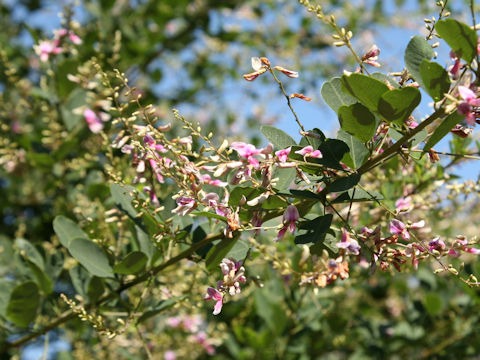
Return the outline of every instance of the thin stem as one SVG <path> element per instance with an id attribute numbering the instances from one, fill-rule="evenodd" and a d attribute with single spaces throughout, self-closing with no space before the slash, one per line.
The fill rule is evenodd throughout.
<path id="1" fill-rule="evenodd" d="M 408 140 L 412 138 L 421 131 L 436 120 L 446 114 L 442 108 L 441 108 L 437 110 L 425 120 L 419 124 L 419 125 L 407 134 L 405 135 L 394 144 L 388 148 L 381 154 L 377 156 L 370 159 L 357 170 L 358 174 L 363 174 L 367 172 L 377 166 L 380 162 L 398 151 Z"/>
<path id="2" fill-rule="evenodd" d="M 143 335 L 138 327 L 138 325 L 135 325 L 136 331 L 141 341 L 146 354 L 147 354 L 148 359 L 151 360 L 153 359 L 153 357 L 150 351 L 147 343 Z"/>
<path id="3" fill-rule="evenodd" d="M 282 92 L 286 99 L 288 107 L 289 107 L 291 111 L 294 116 L 295 120 L 303 132 L 307 132 L 306 131 L 299 119 L 298 116 L 292 106 L 290 98 L 285 89 L 282 82 L 278 79 L 273 70 L 269 67 L 268 69 L 279 86 Z M 307 141 L 311 144 L 309 139 L 306 136 Z"/>

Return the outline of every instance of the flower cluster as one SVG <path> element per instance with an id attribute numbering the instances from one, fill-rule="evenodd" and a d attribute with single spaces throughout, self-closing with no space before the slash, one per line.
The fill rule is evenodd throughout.
<path id="1" fill-rule="evenodd" d="M 78 45 L 82 43 L 82 39 L 71 30 L 63 29 L 59 29 L 54 32 L 54 37 L 51 41 L 45 40 L 40 41 L 39 44 L 34 46 L 34 49 L 37 54 L 42 62 L 47 62 L 50 58 L 50 56 L 59 54 L 64 52 L 65 48 L 62 46 L 67 38 L 72 44 Z"/>
<path id="2" fill-rule="evenodd" d="M 223 275 L 223 280 L 217 281 L 217 288 L 208 287 L 207 292 L 204 298 L 206 300 L 212 300 L 216 301 L 214 308 L 213 314 L 218 315 L 221 311 L 223 305 L 224 297 L 227 293 L 231 296 L 241 293 L 240 283 L 246 282 L 245 271 L 241 261 L 237 261 L 231 258 L 224 258 L 220 264 Z"/>

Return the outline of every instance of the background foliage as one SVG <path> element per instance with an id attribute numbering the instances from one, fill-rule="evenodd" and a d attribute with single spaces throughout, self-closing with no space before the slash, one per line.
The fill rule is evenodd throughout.
<path id="1" fill-rule="evenodd" d="M 44 64 L 33 51 L 33 44 L 51 37 L 55 15 L 41 11 L 57 9 L 56 2 L 40 1 L 1 2 L 0 7 L 0 101 L 2 168 L 0 172 L 0 275 L 0 352 L 2 357 L 27 358 L 29 351 L 46 349 L 49 357 L 62 359 L 105 358 L 167 358 L 170 350 L 179 358 L 253 359 L 368 358 L 472 358 L 479 353 L 479 292 L 450 276 L 433 274 L 434 263 L 421 264 L 418 272 L 406 267 L 402 273 L 375 271 L 355 265 L 349 279 L 315 291 L 297 284 L 266 261 L 299 263 L 303 250 L 291 240 L 274 245 L 276 255 L 272 255 L 273 230 L 262 234 L 257 240 L 266 247 L 264 252 L 252 252 L 247 268 L 248 282 L 240 296 L 227 304 L 219 317 L 214 317 L 203 299 L 206 285 L 218 279 L 218 263 L 227 254 L 241 260 L 247 253 L 249 244 L 244 238 L 225 251 L 221 246 L 202 263 L 209 248 L 201 246 L 176 265 L 163 269 L 165 261 L 220 229 L 213 219 L 201 224 L 181 215 L 169 220 L 176 205 L 171 198 L 176 186 L 166 181 L 157 195 L 164 210 L 140 217 L 134 203 L 143 201 L 143 193 L 130 197 L 115 181 L 121 178 L 129 185 L 136 176 L 125 154 L 109 146 L 114 139 L 116 124 L 106 123 L 104 135 L 91 133 L 78 109 L 86 106 L 102 112 L 121 113 L 115 103 L 105 103 L 113 87 L 122 85 L 123 77 L 112 73 L 116 68 L 128 78 L 134 98 L 141 93 L 143 104 L 154 104 L 155 116 L 173 124 L 172 134 L 179 137 L 188 134 L 170 110 L 178 107 L 188 121 L 200 122 L 204 135 L 213 130 L 217 146 L 225 136 L 259 145 L 266 143 L 259 126 L 275 122 L 287 108 L 274 84 L 264 76 L 252 86 L 240 76 L 249 71 L 250 57 L 262 55 L 301 72 L 299 79 L 285 81 L 288 87 L 307 94 L 319 94 L 326 79 L 333 88 L 332 76 L 341 76 L 343 69 L 355 70 L 355 59 L 343 49 L 332 48 L 331 29 L 294 1 L 167 1 L 83 1 L 80 6 L 64 8 L 64 20 L 84 40 L 80 45 L 69 44 L 69 51 Z M 453 184 L 456 166 L 465 159 L 459 156 L 434 166 L 426 157 L 405 163 L 398 156 L 377 172 L 365 174 L 362 180 L 383 195 L 386 207 L 394 208 L 395 200 L 409 193 L 418 194 L 418 217 L 426 220 L 433 234 L 474 236 L 479 218 L 478 183 Z M 392 24 L 412 26 L 406 19 L 415 18 L 419 29 L 424 16 L 436 16 L 437 6 L 426 1 L 364 2 L 332 1 L 323 4 L 325 13 L 336 15 L 339 24 L 359 35 L 354 45 L 366 51 L 372 43 L 369 34 Z M 69 308 L 59 294 L 83 304 L 85 313 L 67 315 L 71 320 L 19 348 L 6 346 L 20 337 L 34 333 Z M 345 132 L 356 113 L 350 104 L 323 97 L 329 106 L 339 112 Z M 471 138 L 451 138 L 450 151 L 457 154 L 478 153 L 478 144 Z M 373 201 L 357 218 L 359 224 L 373 224 L 379 218 Z M 127 284 L 146 268 L 159 270 L 157 275 L 136 288 Z M 451 260 L 457 268 L 465 260 L 463 272 L 480 276 L 480 266 L 469 258 Z M 392 122 L 403 122 L 416 106 L 382 114 Z M 454 0 L 446 7 L 460 20 L 469 4 Z M 345 133 L 344 139 L 367 141 L 375 131 L 367 124 L 354 138 Z M 105 302 L 114 281 L 127 290 Z M 155 226 L 169 226 L 173 222 L 171 238 L 161 237 Z M 347 165 L 357 169 L 365 158 L 350 155 Z M 442 89 L 431 88 L 428 93 L 433 99 L 443 96 Z M 136 103 L 126 104 L 125 114 L 138 110 Z M 415 78 L 421 70 L 405 64 Z M 41 16 L 43 24 L 30 24 L 34 16 Z M 110 76 L 110 85 L 100 75 L 102 70 Z M 67 77 L 68 73 L 77 76 L 77 84 Z M 369 113 L 383 110 L 362 106 Z M 323 128 L 320 120 L 313 126 Z"/>

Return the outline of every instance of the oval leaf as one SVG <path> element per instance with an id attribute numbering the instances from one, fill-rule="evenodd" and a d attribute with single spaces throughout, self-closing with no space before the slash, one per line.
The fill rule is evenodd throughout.
<path id="1" fill-rule="evenodd" d="M 346 177 L 343 177 L 339 178 L 329 185 L 328 190 L 328 192 L 340 192 L 345 191 L 351 188 L 356 185 L 359 181 L 361 176 L 358 174 L 353 174 Z"/>
<path id="2" fill-rule="evenodd" d="M 130 193 L 135 188 L 131 187 L 124 187 L 119 184 L 110 184 L 110 191 L 116 205 L 123 211 L 133 219 L 136 219 L 138 213 L 132 205 L 132 201 L 133 199 Z"/>
<path id="3" fill-rule="evenodd" d="M 53 227 L 55 232 L 59 238 L 60 243 L 65 247 L 68 248 L 71 240 L 77 237 L 88 238 L 88 235 L 74 222 L 68 218 L 61 215 L 55 218 L 53 222 Z"/>
<path id="4" fill-rule="evenodd" d="M 365 145 L 360 141 L 356 138 L 344 131 L 340 129 L 337 134 L 337 139 L 341 140 L 347 144 L 351 152 L 345 154 L 342 159 L 343 163 L 353 169 L 359 168 L 364 162 L 368 156 L 369 152 Z"/>
<path id="5" fill-rule="evenodd" d="M 422 80 L 420 69 L 421 64 L 424 59 L 429 60 L 434 56 L 434 52 L 432 48 L 428 42 L 424 38 L 420 36 L 414 36 L 410 41 L 406 49 L 404 57 L 405 63 L 408 71 L 412 76 L 415 81 L 423 88 L 426 88 Z"/>
<path id="6" fill-rule="evenodd" d="M 355 103 L 356 102 L 355 98 L 350 95 L 345 93 L 342 89 L 342 82 L 340 78 L 334 78 L 324 83 L 321 89 L 321 94 L 324 100 L 329 107 L 338 113 L 338 109 L 342 106 L 347 106 Z"/>
<path id="7" fill-rule="evenodd" d="M 344 75 L 342 78 L 343 89 L 356 98 L 371 111 L 378 112 L 378 106 L 381 96 L 390 89 L 385 83 L 367 75 L 359 74 L 354 73 L 348 76 Z"/>
<path id="8" fill-rule="evenodd" d="M 439 20 L 435 25 L 435 29 L 442 39 L 444 39 L 454 52 L 469 63 L 473 60 L 476 55 L 478 38 L 476 32 L 467 25 L 456 20 L 452 19 L 446 19 L 444 20 Z"/>
<path id="9" fill-rule="evenodd" d="M 297 145 L 296 141 L 289 135 L 283 131 L 272 126 L 265 125 L 261 127 L 261 131 L 266 138 L 278 149 L 283 149 L 287 148 L 291 146 Z"/>
<path id="10" fill-rule="evenodd" d="M 352 135 L 363 142 L 369 141 L 374 135 L 376 127 L 376 120 L 374 114 L 365 106 L 359 103 L 348 106 L 340 106 L 338 113 L 339 119 L 342 130 Z"/>
<path id="11" fill-rule="evenodd" d="M 421 95 L 419 90 L 413 87 L 410 86 L 399 89 L 395 89 L 383 94 L 379 102 L 379 114 L 386 120 L 390 122 L 394 122 L 400 125 L 402 125 L 406 119 L 410 116 L 413 111 L 419 104 L 421 100 Z"/>
<path id="12" fill-rule="evenodd" d="M 148 258 L 143 252 L 135 251 L 128 254 L 121 262 L 117 264 L 113 267 L 113 271 L 116 273 L 128 275 L 137 273 L 144 269 L 147 262 Z"/>
<path id="13" fill-rule="evenodd" d="M 112 269 L 109 264 L 107 256 L 101 247 L 97 244 L 89 239 L 81 238 L 74 238 L 70 243 L 69 250 L 73 257 L 91 274 L 100 277 L 113 277 Z"/>
<path id="14" fill-rule="evenodd" d="M 432 97 L 434 101 L 440 101 L 444 96 L 444 94 L 448 92 L 450 88 L 450 79 L 446 70 L 442 66 L 435 62 L 431 62 L 424 59 L 420 65 L 420 73 L 424 84 L 424 88 L 428 94 Z"/>
<path id="15" fill-rule="evenodd" d="M 10 295 L 9 302 L 7 306 L 6 313 L 6 318 L 16 325 L 22 327 L 27 327 L 29 323 L 35 319 L 38 305 L 40 300 L 38 287 L 34 281 L 27 281 L 15 287 Z"/>

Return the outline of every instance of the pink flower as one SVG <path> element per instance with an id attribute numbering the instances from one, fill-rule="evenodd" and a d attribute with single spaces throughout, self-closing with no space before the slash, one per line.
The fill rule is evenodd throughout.
<path id="1" fill-rule="evenodd" d="M 40 41 L 38 45 L 34 47 L 36 53 L 40 56 L 40 61 L 45 62 L 49 60 L 50 55 L 54 55 L 63 52 L 62 48 L 57 46 L 53 43 L 49 41 Z"/>
<path id="2" fill-rule="evenodd" d="M 216 301 L 216 303 L 214 307 L 213 315 L 218 315 L 221 311 L 223 304 L 223 294 L 216 289 L 208 286 L 207 293 L 204 297 L 205 300 L 212 300 Z"/>
<path id="3" fill-rule="evenodd" d="M 346 250 L 347 254 L 350 253 L 355 255 L 359 255 L 360 247 L 358 243 L 355 239 L 351 239 L 349 233 L 343 227 L 342 230 L 342 241 L 336 244 L 337 248 L 341 248 Z"/>
<path id="4" fill-rule="evenodd" d="M 178 214 L 184 216 L 188 214 L 194 210 L 197 205 L 195 200 L 191 198 L 183 196 L 181 197 L 180 197 L 176 200 L 177 204 L 178 205 L 176 209 L 172 210 L 172 213 Z"/>
<path id="5" fill-rule="evenodd" d="M 435 250 L 439 251 L 444 250 L 446 246 L 444 242 L 438 237 L 436 237 L 428 243 L 429 249 L 430 251 Z"/>
<path id="6" fill-rule="evenodd" d="M 176 316 L 174 317 L 169 317 L 166 321 L 169 326 L 173 327 L 177 327 L 181 324 L 182 320 L 178 317 Z"/>
<path id="7" fill-rule="evenodd" d="M 82 43 L 82 41 L 79 36 L 74 33 L 71 30 L 68 36 L 71 42 L 74 44 L 78 45 Z"/>
<path id="8" fill-rule="evenodd" d="M 177 357 L 175 352 L 171 350 L 167 350 L 164 354 L 164 360 L 176 360 Z"/>
<path id="9" fill-rule="evenodd" d="M 242 157 L 247 158 L 251 156 L 260 154 L 262 150 L 256 148 L 254 145 L 241 142 L 233 142 L 230 147 L 236 151 Z"/>
<path id="10" fill-rule="evenodd" d="M 480 254 L 480 249 L 474 248 L 465 248 L 464 250 L 469 253 L 475 254 L 476 255 Z"/>
<path id="11" fill-rule="evenodd" d="M 194 337 L 195 341 L 197 341 L 205 350 L 209 355 L 214 355 L 215 353 L 215 349 L 208 341 L 206 333 L 202 331 L 202 332 L 197 333 Z"/>
<path id="12" fill-rule="evenodd" d="M 252 73 L 245 74 L 244 73 L 243 78 L 248 81 L 252 81 L 256 79 L 259 76 L 267 71 L 265 68 L 263 68 L 258 71 L 256 71 Z"/>
<path id="13" fill-rule="evenodd" d="M 183 325 L 187 331 L 194 333 L 198 331 L 199 327 L 202 325 L 202 321 L 201 317 L 197 315 L 198 316 L 185 316 L 183 319 Z"/>
<path id="14" fill-rule="evenodd" d="M 417 229 L 421 228 L 425 226 L 425 221 L 423 220 L 414 223 L 408 226 L 406 225 L 402 222 L 396 219 L 394 219 L 390 221 L 389 229 L 392 234 L 403 236 L 401 237 L 405 240 L 409 240 L 410 239 L 410 235 L 408 231 L 408 229 Z"/>
<path id="15" fill-rule="evenodd" d="M 459 104 L 457 109 L 459 114 L 465 115 L 466 122 L 471 125 L 475 125 L 475 113 L 472 108 L 480 106 L 480 100 L 472 90 L 464 86 L 459 86 L 458 89 L 460 95 L 464 101 Z"/>
<path id="16" fill-rule="evenodd" d="M 374 44 L 364 56 L 362 56 L 362 62 L 366 63 L 375 67 L 380 67 L 381 65 L 376 61 L 378 58 L 379 53 L 380 55 L 380 49 Z"/>
<path id="17" fill-rule="evenodd" d="M 242 265 L 242 261 L 236 261 L 232 258 L 224 258 L 220 264 L 220 267 L 224 276 L 223 281 L 219 282 L 219 288 L 223 289 L 228 290 L 229 294 L 232 296 L 241 292 L 240 282 L 245 283 L 246 279 L 245 274 L 244 276 L 245 269 Z"/>
<path id="18" fill-rule="evenodd" d="M 88 108 L 86 108 L 84 112 L 84 116 L 88 126 L 90 130 L 94 133 L 98 133 L 102 130 L 104 126 L 102 121 L 100 119 L 96 112 Z"/>
<path id="19" fill-rule="evenodd" d="M 460 59 L 456 54 L 455 52 L 451 51 L 450 54 L 450 58 L 455 61 L 455 62 L 451 69 L 450 70 L 451 75 L 454 77 L 456 77 L 461 66 Z"/>
<path id="20" fill-rule="evenodd" d="M 233 142 L 230 147 L 238 153 L 240 157 L 246 158 L 249 163 L 254 167 L 256 168 L 259 166 L 259 162 L 257 159 L 252 156 L 257 155 L 258 155 L 262 153 L 262 149 L 257 149 L 254 145 L 241 142 Z"/>
<path id="21" fill-rule="evenodd" d="M 411 224 L 409 227 L 411 229 L 417 229 L 421 228 L 425 226 L 425 222 L 426 221 L 422 220 Z"/>
<path id="22" fill-rule="evenodd" d="M 291 78 L 297 78 L 299 76 L 298 72 L 297 72 L 290 70 L 287 69 L 280 66 L 275 66 L 274 69 L 275 69 L 282 72 L 282 73 Z"/>
<path id="23" fill-rule="evenodd" d="M 403 239 L 408 240 L 409 240 L 410 236 L 408 232 L 407 227 L 404 223 L 396 219 L 392 219 L 390 223 L 389 228 L 390 232 L 393 234 L 402 236 Z"/>
<path id="24" fill-rule="evenodd" d="M 395 203 L 396 210 L 399 212 L 406 212 L 410 210 L 411 210 L 412 206 L 411 198 L 410 197 L 406 197 L 404 198 L 399 198 Z"/>
<path id="25" fill-rule="evenodd" d="M 288 147 L 288 148 L 280 150 L 275 152 L 275 155 L 278 157 L 279 161 L 283 163 L 287 161 L 289 153 L 290 153 L 291 149 L 291 147 Z"/>
<path id="26" fill-rule="evenodd" d="M 305 157 L 322 158 L 323 156 L 320 150 L 314 150 L 312 146 L 310 145 L 307 146 L 297 151 L 294 152 Z"/>
<path id="27" fill-rule="evenodd" d="M 299 218 L 299 214 L 297 208 L 293 205 L 289 205 L 285 211 L 283 217 L 283 226 L 278 233 L 276 239 L 275 237 L 274 241 L 278 241 L 282 239 L 288 230 L 292 234 L 295 232 L 296 228 L 296 222 L 297 222 Z"/>
<path id="28" fill-rule="evenodd" d="M 222 181 L 218 179 L 212 180 L 211 176 L 207 174 L 203 175 L 201 175 L 202 181 L 206 184 L 212 185 L 213 186 L 224 187 L 228 184 L 226 182 L 222 182 Z"/>
<path id="29" fill-rule="evenodd" d="M 156 206 L 159 206 L 160 204 L 158 199 L 156 195 L 154 190 L 149 186 L 145 186 L 143 190 L 144 192 L 148 193 L 152 204 Z"/>

